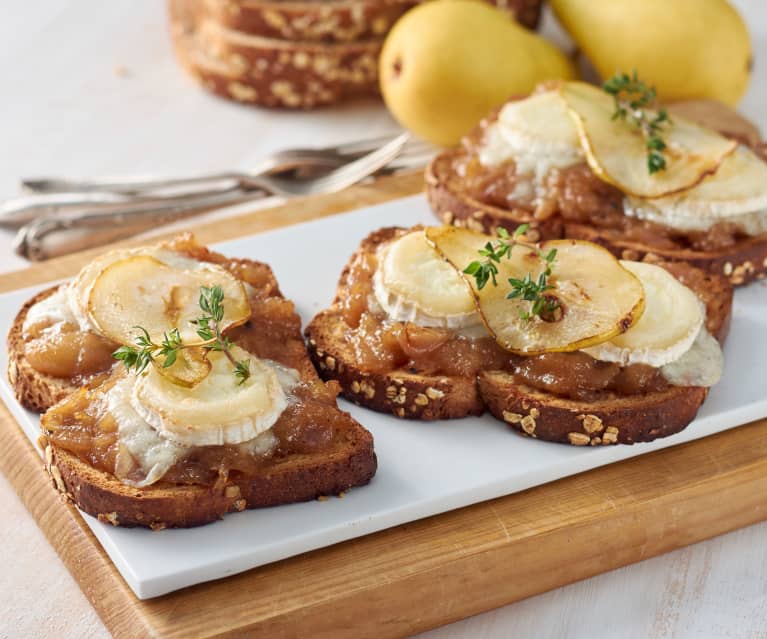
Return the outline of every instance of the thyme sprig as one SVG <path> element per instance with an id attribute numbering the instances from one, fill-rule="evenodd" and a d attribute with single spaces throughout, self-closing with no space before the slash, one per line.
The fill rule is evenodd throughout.
<path id="1" fill-rule="evenodd" d="M 519 243 L 517 239 L 525 234 L 529 228 L 529 224 L 520 225 L 511 236 L 506 229 L 501 227 L 496 230 L 500 240 L 494 243 L 488 241 L 484 247 L 478 251 L 479 255 L 486 258 L 485 260 L 472 262 L 462 271 L 475 277 L 477 288 L 481 291 L 490 279 L 493 285 L 497 286 L 498 265 L 503 257 L 510 257 L 514 246 Z"/>
<path id="2" fill-rule="evenodd" d="M 644 137 L 647 154 L 647 164 L 648 170 L 651 175 L 667 168 L 666 158 L 663 153 L 667 147 L 662 135 L 664 127 L 672 123 L 666 110 L 662 108 L 656 111 L 654 115 L 646 110 L 656 104 L 657 93 L 654 87 L 650 87 L 644 82 L 639 79 L 635 69 L 630 77 L 627 73 L 619 73 L 603 83 L 603 90 L 613 96 L 615 111 L 612 116 L 613 120 L 619 119 L 627 121 L 640 129 Z"/>
<path id="3" fill-rule="evenodd" d="M 509 283 L 513 290 L 507 295 L 507 299 L 521 298 L 532 303 L 530 311 L 520 311 L 520 317 L 525 320 L 530 320 L 535 316 L 547 317 L 553 314 L 560 306 L 559 302 L 556 298 L 545 295 L 546 291 L 555 288 L 547 281 L 552 272 L 552 266 L 557 254 L 557 249 L 552 249 L 545 255 L 539 251 L 539 256 L 546 262 L 546 268 L 539 275 L 537 282 L 533 280 L 529 271 L 523 279 L 509 278 Z"/>
<path id="4" fill-rule="evenodd" d="M 557 253 L 557 249 L 552 249 L 545 253 L 536 246 L 521 239 L 529 229 L 529 224 L 522 224 L 511 234 L 504 228 L 497 228 L 499 239 L 495 243 L 489 242 L 477 253 L 486 259 L 471 262 L 463 272 L 474 277 L 478 291 L 482 290 L 490 280 L 497 287 L 498 265 L 504 257 L 509 258 L 515 245 L 520 245 L 534 250 L 546 266 L 535 281 L 529 271 L 522 279 L 508 277 L 508 283 L 511 287 L 511 291 L 506 297 L 510 299 L 520 298 L 531 303 L 530 311 L 520 310 L 520 317 L 525 320 L 532 320 L 534 316 L 548 317 L 561 307 L 557 298 L 545 295 L 547 291 L 555 288 L 548 282 Z"/>
<path id="5" fill-rule="evenodd" d="M 182 339 L 178 327 L 164 333 L 160 344 L 153 342 L 147 330 L 140 326 L 133 327 L 140 331 L 135 340 L 135 346 L 123 345 L 112 354 L 114 358 L 123 362 L 127 370 L 141 373 L 150 363 L 158 365 L 157 358 L 162 358 L 161 368 L 168 368 L 176 362 L 179 352 L 184 349 L 198 346 L 210 351 L 222 351 L 232 365 L 234 374 L 240 384 L 244 383 L 250 376 L 249 360 L 245 359 L 237 361 L 231 352 L 232 342 L 221 333 L 220 325 L 224 316 L 224 292 L 220 284 L 209 287 L 200 287 L 199 307 L 206 314 L 191 322 L 197 327 L 197 335 L 203 340 L 204 344 L 185 344 Z"/>

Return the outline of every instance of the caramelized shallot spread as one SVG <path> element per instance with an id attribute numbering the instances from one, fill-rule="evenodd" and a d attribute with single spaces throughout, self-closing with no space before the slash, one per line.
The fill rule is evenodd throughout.
<path id="1" fill-rule="evenodd" d="M 277 443 L 265 454 L 252 453 L 245 445 L 186 447 L 183 456 L 162 478 L 159 485 L 172 484 L 219 486 L 234 477 L 251 475 L 261 468 L 278 462 L 288 456 L 311 454 L 334 448 L 347 434 L 334 426 L 338 419 L 336 399 L 339 389 L 337 382 L 323 383 L 317 376 L 307 356 L 300 330 L 300 319 L 295 312 L 293 303 L 280 297 L 278 287 L 268 267 L 254 262 L 227 259 L 200 246 L 187 238 L 170 243 L 170 248 L 196 259 L 220 264 L 249 285 L 251 316 L 247 323 L 230 331 L 227 335 L 233 342 L 260 358 L 269 359 L 299 372 L 302 381 L 291 391 L 290 403 L 271 429 Z M 50 442 L 74 454 L 95 468 L 114 474 L 119 446 L 118 424 L 107 408 L 107 393 L 125 374 L 123 367 L 115 367 L 109 377 L 79 390 L 65 402 L 50 409 L 43 418 L 44 431 Z"/>
<path id="2" fill-rule="evenodd" d="M 59 322 L 55 323 L 43 321 L 32 325 L 25 333 L 24 338 L 25 356 L 30 365 L 39 372 L 45 375 L 68 380 L 72 383 L 78 385 L 90 380 L 96 375 L 108 371 L 115 362 L 111 355 L 118 346 L 109 340 L 92 332 L 80 330 L 78 326 L 67 322 Z"/>
<path id="3" fill-rule="evenodd" d="M 545 193 L 535 193 L 535 188 L 527 184 L 529 177 L 517 178 L 515 161 L 510 159 L 496 166 L 485 166 L 480 162 L 479 155 L 488 121 L 463 140 L 464 152 L 456 155 L 453 161 L 453 170 L 461 178 L 463 186 L 471 197 L 487 205 L 509 210 L 525 211 L 540 221 L 557 215 L 564 223 L 585 224 L 597 228 L 606 239 L 633 241 L 663 249 L 676 250 L 689 249 L 701 251 L 713 251 L 726 248 L 749 237 L 732 223 L 720 222 L 705 231 L 680 230 L 624 214 L 623 193 L 617 188 L 599 179 L 585 162 L 560 169 L 553 169 L 545 176 Z"/>
<path id="4" fill-rule="evenodd" d="M 633 395 L 665 389 L 668 384 L 658 369 L 642 365 L 622 366 L 597 360 L 582 352 L 566 353 L 552 353 L 536 356 L 518 356 L 502 349 L 491 336 L 469 337 L 449 329 L 421 327 L 413 323 L 392 321 L 374 303 L 372 278 L 377 266 L 376 256 L 369 250 L 357 254 L 345 277 L 348 294 L 340 297 L 340 310 L 347 327 L 344 338 L 353 349 L 358 366 L 368 373 L 386 373 L 396 370 L 431 376 L 473 376 L 484 370 L 503 370 L 513 374 L 516 382 L 566 398 L 593 401 L 619 395 Z"/>

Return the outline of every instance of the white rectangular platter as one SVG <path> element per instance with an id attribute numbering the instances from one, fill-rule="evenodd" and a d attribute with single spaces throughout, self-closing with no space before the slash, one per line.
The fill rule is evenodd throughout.
<path id="1" fill-rule="evenodd" d="M 703 437 L 767 416 L 767 395 L 762 361 L 767 352 L 767 289 L 759 282 L 736 293 L 731 333 L 725 348 L 726 367 L 723 381 L 713 388 L 697 419 L 681 433 L 646 445 L 579 448 L 522 438 L 491 416 L 427 423 L 400 420 L 341 402 L 341 406 L 373 433 L 380 469 L 370 485 L 350 491 L 343 499 L 332 499 L 244 512 L 228 516 L 222 521 L 196 529 L 153 531 L 112 527 L 84 514 L 85 520 L 135 594 L 143 599 L 242 571 L 379 530 L 518 491 L 610 463 Z M 284 294 L 295 302 L 304 323 L 331 301 L 342 267 L 365 235 L 382 226 L 435 223 L 423 196 L 414 196 L 358 211 L 223 243 L 214 247 L 228 255 L 252 258 L 271 264 Z M 39 418 L 18 406 L 4 375 L 0 387 L 3 399 L 33 443 L 39 434 Z M 0 295 L 0 331 L 4 336 L 21 304 L 41 287 Z M 6 371 L 6 353 L 1 354 L 0 369 Z"/>

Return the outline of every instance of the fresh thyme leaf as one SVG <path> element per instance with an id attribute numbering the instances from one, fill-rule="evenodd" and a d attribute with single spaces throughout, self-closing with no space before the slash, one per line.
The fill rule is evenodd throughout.
<path id="1" fill-rule="evenodd" d="M 672 122 L 665 109 L 659 109 L 653 118 L 645 109 L 653 106 L 656 102 L 656 91 L 654 87 L 649 87 L 639 79 L 635 70 L 630 77 L 627 73 L 619 73 L 603 83 L 603 90 L 613 96 L 615 110 L 612 116 L 612 120 L 620 119 L 628 121 L 641 130 L 646 142 L 648 172 L 652 175 L 667 168 L 666 158 L 663 153 L 667 146 L 661 136 L 664 126 Z"/>
<path id="2" fill-rule="evenodd" d="M 552 313 L 560 307 L 557 299 L 544 294 L 554 287 L 548 282 L 557 253 L 557 249 L 551 249 L 545 254 L 534 245 L 519 240 L 529 229 L 529 224 L 522 224 L 510 235 L 505 228 L 497 228 L 499 239 L 496 243 L 487 242 L 484 248 L 478 250 L 479 255 L 487 259 L 472 262 L 462 271 L 475 278 L 477 289 L 482 290 L 490 280 L 497 287 L 498 265 L 502 258 L 511 256 L 514 245 L 521 245 L 535 250 L 538 256 L 547 266 L 540 274 L 537 281 L 532 281 L 532 274 L 528 272 L 524 278 L 508 278 L 511 290 L 506 299 L 520 298 L 531 303 L 530 311 L 520 311 L 521 319 L 530 320 L 535 316 L 544 316 Z"/>
<path id="3" fill-rule="evenodd" d="M 238 380 L 238 385 L 242 385 L 250 376 L 250 360 L 241 360 L 235 364 L 235 375 L 239 381 Z"/>
<path id="4" fill-rule="evenodd" d="M 497 287 L 498 264 L 505 257 L 510 257 L 514 245 L 518 243 L 516 239 L 524 234 L 529 228 L 529 224 L 523 224 L 518 227 L 511 236 L 503 226 L 497 229 L 499 240 L 495 243 L 487 242 L 484 247 L 477 252 L 486 260 L 472 262 L 462 271 L 466 274 L 472 275 L 475 279 L 478 290 L 482 290 L 490 280 Z"/>

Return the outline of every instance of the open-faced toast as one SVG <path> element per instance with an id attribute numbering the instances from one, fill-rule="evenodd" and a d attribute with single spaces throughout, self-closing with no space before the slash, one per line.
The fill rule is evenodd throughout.
<path id="1" fill-rule="evenodd" d="M 356 403 L 378 411 L 391 413 L 397 416 L 424 420 L 445 419 L 481 414 L 483 408 L 473 376 L 462 374 L 430 374 L 414 369 L 414 363 L 406 360 L 392 366 L 377 357 L 375 336 L 378 323 L 374 317 L 369 317 L 372 328 L 370 332 L 360 333 L 354 324 L 362 314 L 368 312 L 368 297 L 372 295 L 371 273 L 375 270 L 377 250 L 383 245 L 406 234 L 408 230 L 392 227 L 379 230 L 366 237 L 343 271 L 332 306 L 315 317 L 306 328 L 310 356 L 324 379 L 337 380 L 341 385 L 343 396 Z M 419 330 L 413 324 L 410 329 Z M 366 356 L 361 357 L 361 348 Z"/>
<path id="2" fill-rule="evenodd" d="M 450 315 L 452 326 L 437 326 L 423 319 L 429 317 L 428 309 L 446 308 L 444 291 L 457 290 L 436 263 L 450 261 L 445 255 L 424 259 L 414 256 L 415 251 L 431 249 L 411 241 L 417 235 L 431 238 L 444 232 L 443 228 L 381 229 L 366 237 L 343 271 L 332 307 L 319 313 L 306 328 L 310 354 L 322 377 L 340 382 L 344 396 L 358 404 L 403 418 L 427 420 L 453 418 L 481 414 L 485 408 L 523 433 L 537 438 L 576 444 L 646 441 L 678 431 L 690 422 L 707 395 L 706 383 L 696 386 L 667 381 L 659 367 L 690 353 L 698 332 L 723 340 L 729 327 L 733 289 L 725 277 L 708 273 L 684 263 L 659 263 L 642 268 L 666 271 L 688 297 L 689 312 L 696 318 L 684 345 L 676 344 L 674 355 L 665 354 L 662 362 L 646 351 L 623 363 L 604 361 L 605 355 L 573 346 L 539 345 L 528 354 L 503 346 L 467 316 Z M 609 254 L 590 243 L 579 243 L 611 267 L 625 271 Z M 636 320 L 637 310 L 618 322 L 617 332 L 627 332 Z M 386 274 L 387 263 L 401 258 L 397 273 L 405 288 L 397 289 L 397 275 Z M 422 304 L 417 313 L 409 304 L 418 298 L 442 299 L 441 303 Z M 469 262 L 454 271 L 467 296 L 470 289 L 460 272 Z M 480 248 L 492 237 L 469 237 Z M 709 344 L 715 359 L 721 357 L 718 346 Z M 529 325 L 534 334 L 540 319 L 532 318 Z M 381 282 L 392 284 L 387 293 L 381 293 Z M 608 339 L 604 337 L 587 341 L 590 346 Z M 402 295 L 394 302 L 390 299 L 395 289 Z M 610 292 L 607 280 L 599 285 Z M 715 371 L 722 361 L 711 363 Z M 705 368 L 709 361 L 693 365 Z M 559 244 L 560 254 L 568 248 Z"/>
<path id="3" fill-rule="evenodd" d="M 88 289 L 88 318 L 114 341 L 114 365 L 83 380 L 49 383 L 23 358 L 24 340 L 19 328 L 38 297 L 25 306 L 11 332 L 16 357 L 12 356 L 11 377 L 21 399 L 33 395 L 42 403 L 66 395 L 41 417 L 46 466 L 56 488 L 86 512 L 112 524 L 158 528 L 199 525 L 214 520 L 228 512 L 311 499 L 367 483 L 377 470 L 372 435 L 336 405 L 337 385 L 321 382 L 306 352 L 299 319 L 291 302 L 283 298 L 269 266 L 250 260 L 229 259 L 198 245 L 187 235 L 160 246 L 108 254 L 86 267 L 98 273 Z"/>
<path id="4" fill-rule="evenodd" d="M 760 175 L 765 172 L 764 147 L 753 126 L 727 107 L 709 102 L 697 104 L 683 103 L 676 112 L 672 104 L 668 109 L 674 122 L 697 122 L 707 126 L 701 131 L 718 131 L 732 139 L 731 147 L 721 144 L 722 152 L 695 178 L 703 181 L 661 197 L 628 196 L 625 187 L 593 169 L 599 159 L 579 148 L 585 138 L 569 130 L 568 111 L 554 107 L 550 118 L 546 113 L 553 101 L 543 102 L 541 110 L 517 107 L 531 100 L 540 101 L 562 89 L 550 87 L 528 98 L 512 101 L 492 114 L 465 138 L 461 146 L 439 154 L 426 169 L 427 196 L 433 209 L 443 222 L 493 234 L 499 226 L 511 230 L 523 223 L 531 224 L 530 236 L 536 239 L 577 238 L 601 244 L 623 259 L 640 260 L 648 255 L 668 261 L 684 261 L 712 273 L 723 274 L 738 286 L 764 277 L 767 272 L 767 226 L 764 209 L 767 190 Z M 561 122 L 568 125 L 567 135 L 548 139 L 539 136 L 549 122 Z M 755 178 L 741 187 L 736 176 L 747 172 L 736 165 L 738 157 Z M 655 173 L 668 175 L 685 169 L 684 163 L 670 160 L 666 169 Z M 635 172 L 647 171 L 643 155 L 639 154 Z M 523 133 L 501 131 L 509 120 Z M 613 127 L 608 115 L 590 119 Z M 508 136 L 518 147 L 505 147 Z M 724 177 L 731 165 L 733 178 Z"/>
<path id="5" fill-rule="evenodd" d="M 683 429 L 693 420 L 708 393 L 708 387 L 674 386 L 651 392 L 626 396 L 602 392 L 597 399 L 583 400 L 561 397 L 515 380 L 513 375 L 503 371 L 484 371 L 479 374 L 479 389 L 487 410 L 524 435 L 542 439 L 579 445 L 590 445 L 643 442 L 670 435 Z M 724 342 L 729 329 L 732 307 L 732 289 L 724 276 L 711 274 L 683 263 L 660 263 L 660 265 L 694 292 L 706 307 L 705 327 L 720 343 Z"/>

